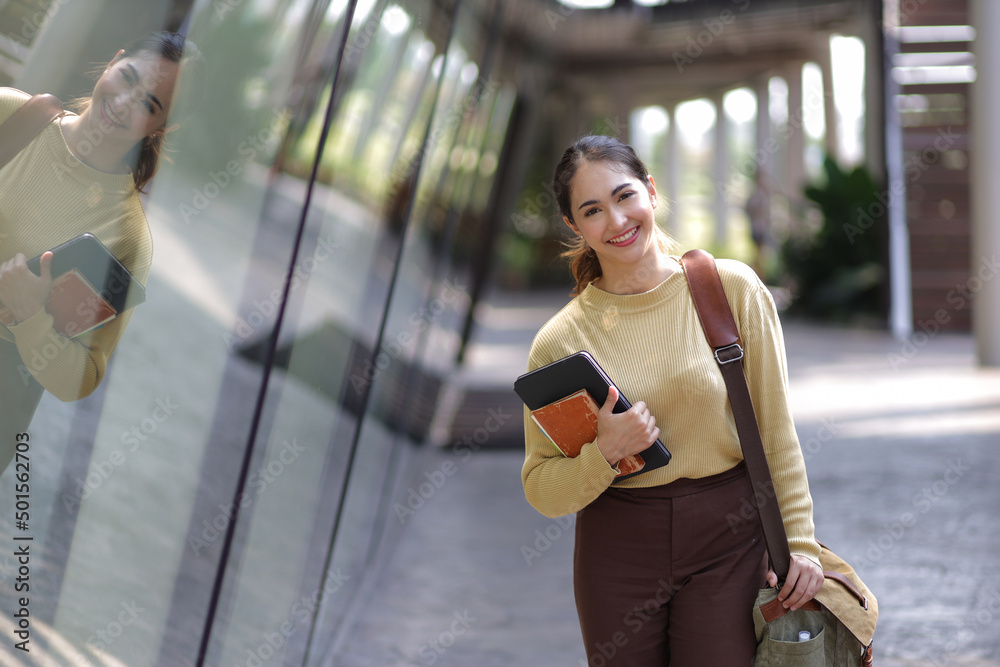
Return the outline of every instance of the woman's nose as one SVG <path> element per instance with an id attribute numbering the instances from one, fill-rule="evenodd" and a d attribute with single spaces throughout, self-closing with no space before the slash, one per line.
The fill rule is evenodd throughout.
<path id="1" fill-rule="evenodd" d="M 625 226 L 628 222 L 628 217 L 625 212 L 625 211 L 617 207 L 612 207 L 612 219 L 613 223 L 617 226 Z"/>
<path id="2" fill-rule="evenodd" d="M 115 95 L 111 99 L 112 106 L 115 112 L 123 121 L 128 118 L 132 110 L 133 102 L 129 92 L 124 92 Z"/>

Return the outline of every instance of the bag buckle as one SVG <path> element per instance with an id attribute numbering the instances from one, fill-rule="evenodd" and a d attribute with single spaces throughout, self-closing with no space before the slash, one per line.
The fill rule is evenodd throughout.
<path id="1" fill-rule="evenodd" d="M 717 361 L 721 365 L 723 365 L 741 360 L 744 356 L 743 349 L 738 342 L 715 350 L 714 355 Z"/>

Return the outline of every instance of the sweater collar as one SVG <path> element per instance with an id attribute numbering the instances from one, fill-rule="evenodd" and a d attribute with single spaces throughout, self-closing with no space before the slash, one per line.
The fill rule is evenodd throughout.
<path id="1" fill-rule="evenodd" d="M 93 192 L 128 194 L 136 190 L 133 177 L 130 172 L 123 174 L 98 171 L 80 160 L 70 149 L 62 132 L 61 124 L 57 124 L 58 132 L 43 135 L 54 158 L 53 171 L 58 180 L 69 178 L 85 185 Z"/>
<path id="2" fill-rule="evenodd" d="M 630 312 L 640 312 L 658 305 L 673 297 L 687 287 L 686 277 L 678 265 L 677 270 L 658 285 L 651 290 L 637 294 L 621 295 L 605 291 L 597 287 L 591 282 L 578 297 L 581 306 L 603 310 L 614 307 L 619 313 Z M 670 256 L 676 260 L 680 258 Z"/>

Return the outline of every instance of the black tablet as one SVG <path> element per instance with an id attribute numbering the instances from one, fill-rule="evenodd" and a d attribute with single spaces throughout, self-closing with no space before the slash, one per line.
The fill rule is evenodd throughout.
<path id="1" fill-rule="evenodd" d="M 592 356 L 587 351 L 581 351 L 519 376 L 514 383 L 514 390 L 530 410 L 535 410 L 572 394 L 585 388 L 599 406 L 607 400 L 608 387 L 616 386 Z M 615 479 L 618 481 L 669 464 L 671 454 L 658 438 L 648 449 L 640 453 L 646 464 L 641 471 Z M 619 398 L 612 412 L 619 413 L 632 408 L 631 404 L 619 389 Z"/>
<path id="2" fill-rule="evenodd" d="M 74 269 L 78 270 L 113 308 L 120 313 L 145 301 L 145 289 L 99 239 L 89 233 L 84 233 L 52 249 L 53 255 L 51 266 L 51 273 L 54 278 Z M 40 255 L 28 261 L 28 267 L 37 275 L 41 274 Z"/>

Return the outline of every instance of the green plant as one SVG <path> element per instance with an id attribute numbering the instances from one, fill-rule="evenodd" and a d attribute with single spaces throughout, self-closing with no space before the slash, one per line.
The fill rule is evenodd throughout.
<path id="1" fill-rule="evenodd" d="M 885 320 L 884 284 L 886 279 L 884 252 L 886 234 L 885 199 L 868 170 L 859 166 L 847 173 L 832 159 L 827 157 L 824 162 L 825 182 L 806 185 L 804 191 L 805 197 L 817 206 L 823 218 L 817 229 L 808 229 L 805 225 L 790 235 L 782 247 L 782 258 L 790 279 L 793 299 L 788 312 L 807 317 L 843 322 Z"/>

